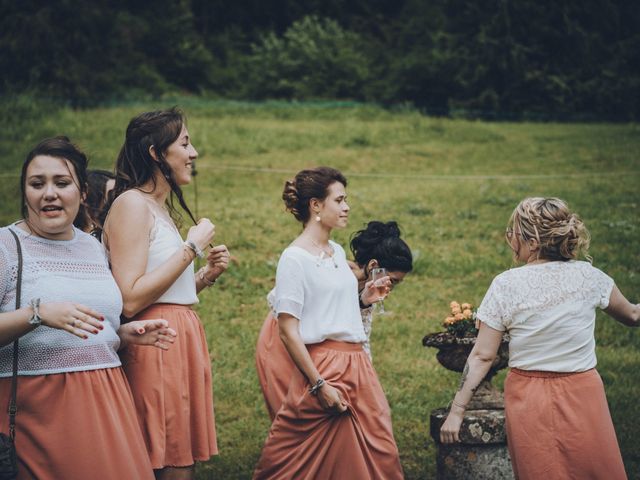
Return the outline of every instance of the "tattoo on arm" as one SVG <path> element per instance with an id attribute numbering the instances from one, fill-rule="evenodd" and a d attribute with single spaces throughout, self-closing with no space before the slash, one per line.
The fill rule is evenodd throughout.
<path id="1" fill-rule="evenodd" d="M 458 389 L 458 391 L 462 390 L 462 389 L 465 384 L 466 383 L 469 372 L 469 365 L 468 360 L 465 364 Z M 474 395 L 479 385 L 478 383 L 477 385 L 473 386 L 470 387 L 470 389 L 472 396 Z"/>

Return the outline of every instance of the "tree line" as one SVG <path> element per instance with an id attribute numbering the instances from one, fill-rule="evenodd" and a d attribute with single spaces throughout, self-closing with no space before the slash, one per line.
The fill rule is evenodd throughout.
<path id="1" fill-rule="evenodd" d="M 219 98 L 258 100 L 271 99 L 303 100 L 331 99 L 367 101 L 388 105 L 409 105 L 433 114 L 455 114 L 499 118 L 570 118 L 636 120 L 640 115 L 640 3 L 623 0 L 303 0 L 135 0 L 54 0 L 0 0 L 0 85 L 5 95 L 23 92 L 67 100 L 75 105 L 89 105 L 115 99 L 156 98 L 168 93 L 185 92 Z"/>

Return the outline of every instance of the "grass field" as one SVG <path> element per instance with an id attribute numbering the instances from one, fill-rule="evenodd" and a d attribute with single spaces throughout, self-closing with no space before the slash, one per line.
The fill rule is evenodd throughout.
<path id="1" fill-rule="evenodd" d="M 238 260 L 215 287 L 202 294 L 198 309 L 206 327 L 214 373 L 215 409 L 221 455 L 198 468 L 198 478 L 249 479 L 269 426 L 254 367 L 254 346 L 267 309 L 265 295 L 272 286 L 279 254 L 301 230 L 291 215 L 285 212 L 280 198 L 283 182 L 305 166 L 330 165 L 342 170 L 349 180 L 350 224 L 346 231 L 336 232 L 335 239 L 346 246 L 350 233 L 371 219 L 398 220 L 416 258 L 415 270 L 384 304 L 392 314 L 376 320 L 371 341 L 375 365 L 391 406 L 395 434 L 407 479 L 435 477 L 434 445 L 428 435 L 428 412 L 449 402 L 459 377 L 439 366 L 433 351 L 422 348 L 421 339 L 427 333 L 439 330 L 451 299 L 479 303 L 493 276 L 513 265 L 502 235 L 511 211 L 524 196 L 560 196 L 582 215 L 591 232 L 593 264 L 609 273 L 628 297 L 638 302 L 640 254 L 640 159 L 640 125 L 628 124 L 491 123 L 430 118 L 411 111 L 390 112 L 371 106 L 210 103 L 190 99 L 178 102 L 187 113 L 192 141 L 199 151 L 197 185 L 199 215 L 211 218 L 217 226 L 216 242 L 225 242 Z M 92 167 L 110 168 L 122 141 L 127 121 L 137 113 L 170 104 L 139 104 L 80 111 L 49 107 L 40 111 L 24 98 L 4 106 L 0 137 L 1 195 L 0 219 L 3 225 L 15 220 L 19 213 L 17 172 L 26 153 L 41 137 L 57 134 L 67 134 L 90 155 Z M 599 313 L 596 330 L 599 363 L 629 478 L 640 478 L 638 395 L 640 376 L 640 334 Z M 186 189 L 188 202 L 195 206 L 193 185 Z"/>

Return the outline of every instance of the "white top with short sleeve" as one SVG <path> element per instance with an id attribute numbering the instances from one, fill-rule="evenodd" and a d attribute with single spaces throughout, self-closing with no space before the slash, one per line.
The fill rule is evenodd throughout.
<path id="1" fill-rule="evenodd" d="M 478 319 L 496 330 L 509 332 L 511 340 L 509 346 L 509 366 L 525 370 L 534 370 L 558 372 L 579 372 L 593 368 L 596 364 L 594 329 L 596 316 L 595 308 L 607 308 L 614 282 L 608 275 L 584 261 L 555 261 L 524 266 L 508 270 L 495 277 L 477 312 Z"/>
<path id="2" fill-rule="evenodd" d="M 274 306 L 277 315 L 287 313 L 299 319 L 299 332 L 304 343 L 309 344 L 318 343 L 328 339 L 354 343 L 363 343 L 366 339 L 359 308 L 357 282 L 346 260 L 345 252 L 339 244 L 329 241 L 334 253 L 334 259 L 316 256 L 302 248 L 290 245 L 282 254 L 278 264 L 276 278 L 276 289 Z"/>
<path id="3" fill-rule="evenodd" d="M 93 370 L 121 366 L 117 351 L 121 342 L 116 332 L 119 327 L 122 308 L 121 294 L 110 271 L 103 246 L 92 236 L 74 228 L 74 237 L 70 240 L 50 240 L 30 234 L 15 225 L 0 228 L 0 312 L 15 311 L 18 259 L 14 237 L 9 233 L 9 228 L 17 233 L 21 243 L 23 255 L 21 306 L 27 306 L 32 298 L 40 298 L 41 304 L 52 302 L 71 302 L 84 305 L 104 315 L 103 329 L 97 335 L 89 334 L 87 339 L 80 338 L 66 331 L 41 325 L 19 338 L 19 375 L 38 375 Z M 0 377 L 10 377 L 12 373 L 13 342 L 0 349 Z"/>

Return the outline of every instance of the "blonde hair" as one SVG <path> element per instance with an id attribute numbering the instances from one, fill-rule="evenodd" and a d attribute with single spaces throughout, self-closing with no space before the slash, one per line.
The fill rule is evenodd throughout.
<path id="1" fill-rule="evenodd" d="M 590 242 L 590 235 L 586 227 L 580 218 L 570 210 L 566 202 L 558 198 L 531 197 L 522 200 L 512 213 L 509 222 L 509 227 L 517 231 L 525 241 L 536 239 L 539 244 L 538 258 L 565 261 L 576 259 L 581 253 L 589 262 L 593 261 L 588 254 Z"/>

